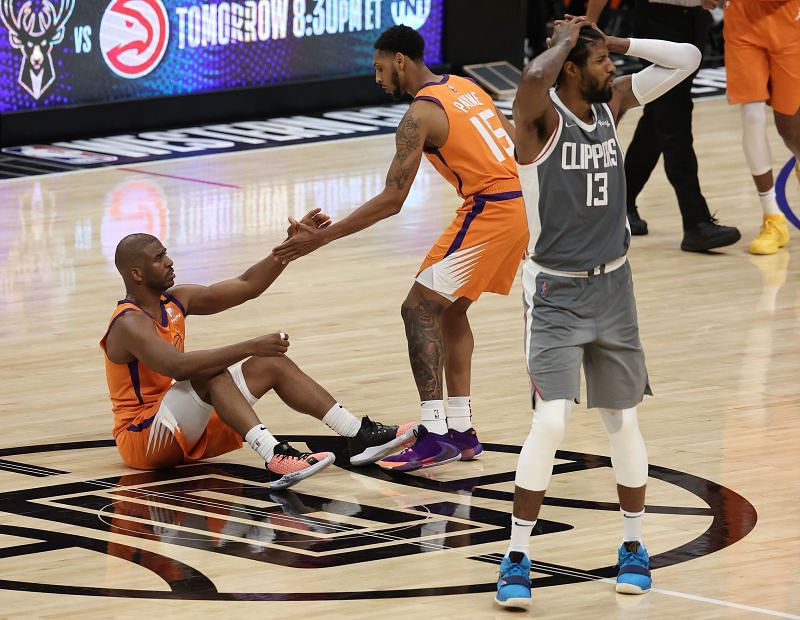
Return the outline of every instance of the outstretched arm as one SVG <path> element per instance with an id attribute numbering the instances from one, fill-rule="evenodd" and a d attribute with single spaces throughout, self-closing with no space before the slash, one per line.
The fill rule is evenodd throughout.
<path id="1" fill-rule="evenodd" d="M 525 67 L 513 106 L 513 115 L 515 127 L 515 144 L 518 162 L 525 163 L 532 161 L 537 157 L 556 128 L 558 121 L 558 116 L 550 99 L 549 90 L 554 84 L 570 52 L 576 44 L 581 28 L 590 25 L 585 17 L 570 17 L 557 21 L 547 50 L 535 58 Z"/>
<path id="2" fill-rule="evenodd" d="M 241 304 L 260 295 L 270 286 L 286 267 L 285 263 L 270 254 L 237 277 L 219 282 L 209 286 L 193 285 L 179 285 L 169 291 L 183 306 L 188 314 L 205 315 L 217 313 Z M 288 231 L 289 238 L 295 235 L 300 225 L 317 230 L 325 228 L 330 222 L 330 217 L 317 208 L 309 212 L 298 222 L 293 222 Z"/>
<path id="3" fill-rule="evenodd" d="M 638 57 L 654 63 L 641 71 L 615 80 L 613 97 L 609 104 L 617 121 L 629 108 L 648 103 L 656 99 L 684 80 L 697 70 L 702 57 L 700 50 L 692 44 L 649 39 L 605 37 L 609 51 Z"/>
<path id="4" fill-rule="evenodd" d="M 437 111 L 441 111 L 434 104 L 426 101 L 413 102 L 401 120 L 396 133 L 396 152 L 387 174 L 385 186 L 382 192 L 368 201 L 344 218 L 321 231 L 302 225 L 297 234 L 273 250 L 276 257 L 285 263 L 296 259 L 336 239 L 353 234 L 399 212 L 408 194 L 419 167 L 425 142 L 430 128 L 430 117 Z"/>

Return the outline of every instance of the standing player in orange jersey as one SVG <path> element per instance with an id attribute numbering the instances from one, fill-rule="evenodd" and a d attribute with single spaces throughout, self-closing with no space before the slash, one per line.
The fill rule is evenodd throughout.
<path id="1" fill-rule="evenodd" d="M 728 98 L 731 104 L 741 104 L 742 138 L 744 153 L 762 204 L 763 217 L 761 231 L 748 247 L 752 254 L 774 254 L 790 240 L 787 221 L 777 205 L 772 169 L 772 157 L 767 137 L 767 105 L 772 106 L 776 129 L 796 159 L 798 180 L 800 180 L 800 0 L 726 0 L 724 8 L 725 63 L 727 75 Z"/>
<path id="2" fill-rule="evenodd" d="M 513 127 L 494 105 L 490 96 L 471 80 L 451 75 L 435 75 L 423 62 L 424 41 L 420 34 L 407 26 L 393 26 L 377 39 L 373 60 L 376 82 L 396 99 L 406 93 L 414 97 L 396 132 L 396 153 L 389 169 L 384 190 L 340 221 L 324 229 L 300 225 L 297 234 L 273 251 L 283 261 L 291 261 L 337 239 L 357 232 L 399 212 L 409 192 L 424 153 L 438 172 L 452 185 L 463 200 L 454 220 L 425 257 L 402 308 L 411 366 L 421 401 L 421 422 L 414 445 L 403 452 L 378 462 L 382 467 L 405 471 L 474 458 L 483 451 L 471 422 L 470 385 L 474 341 L 467 315 L 468 307 L 484 292 L 509 293 L 529 238 L 525 208 L 514 160 Z M 447 385 L 448 401 L 445 412 L 443 374 Z"/>
<path id="3" fill-rule="evenodd" d="M 119 301 L 100 344 L 105 354 L 105 368 L 114 417 L 113 436 L 125 464 L 138 469 L 159 469 L 208 458 L 241 448 L 243 438 L 265 461 L 272 489 L 282 490 L 321 470 L 333 462 L 333 453 L 304 454 L 275 438 L 259 420 L 252 406 L 271 389 L 291 408 L 319 419 L 347 440 L 352 465 L 371 463 L 400 448 L 413 436 L 412 424 L 403 429 L 373 422 L 366 416 L 360 421 L 285 356 L 290 337 L 281 331 L 217 348 L 184 352 L 186 316 L 216 314 L 261 295 L 286 267 L 271 254 L 237 277 L 208 286 L 190 285 L 174 286 L 173 262 L 161 242 L 151 235 L 139 233 L 125 236 L 116 247 L 115 263 L 125 283 L 126 297 Z M 299 223 L 309 226 L 326 226 L 330 219 L 316 209 L 308 213 Z"/>

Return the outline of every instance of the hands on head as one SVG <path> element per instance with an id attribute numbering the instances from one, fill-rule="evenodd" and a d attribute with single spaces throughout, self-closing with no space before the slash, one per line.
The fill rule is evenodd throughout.
<path id="1" fill-rule="evenodd" d="M 546 42 L 549 47 L 553 47 L 563 42 L 568 42 L 570 47 L 574 47 L 580 35 L 581 29 L 587 27 L 593 28 L 602 35 L 604 39 L 608 37 L 598 28 L 597 24 L 591 21 L 585 16 L 576 16 L 569 14 L 565 14 L 563 19 L 555 20 L 552 36 L 547 38 Z"/>

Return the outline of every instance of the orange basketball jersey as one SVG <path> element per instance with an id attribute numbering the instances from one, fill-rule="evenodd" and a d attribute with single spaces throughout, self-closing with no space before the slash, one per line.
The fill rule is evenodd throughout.
<path id="1" fill-rule="evenodd" d="M 173 384 L 172 378 L 158 373 L 135 360 L 125 364 L 114 363 L 108 357 L 105 346 L 108 333 L 115 320 L 127 312 L 146 312 L 136 304 L 127 300 L 121 300 L 112 314 L 108 329 L 99 344 L 104 351 L 106 376 L 114 415 L 114 427 L 113 434 L 115 438 L 123 430 L 139 415 L 150 410 L 155 413 L 164 395 Z M 161 317 L 152 318 L 153 325 L 159 337 L 173 345 L 182 352 L 184 348 L 185 330 L 185 311 L 181 304 L 171 295 L 164 293 L 161 299 Z"/>
<path id="2" fill-rule="evenodd" d="M 449 131 L 445 144 L 439 148 L 425 149 L 426 156 L 439 173 L 457 189 L 458 195 L 464 198 L 477 194 L 491 194 L 521 190 L 514 158 L 514 146 L 510 138 L 504 130 L 491 97 L 474 82 L 466 78 L 445 74 L 440 81 L 427 83 L 417 93 L 414 101 L 430 101 L 440 106 L 448 117 Z"/>

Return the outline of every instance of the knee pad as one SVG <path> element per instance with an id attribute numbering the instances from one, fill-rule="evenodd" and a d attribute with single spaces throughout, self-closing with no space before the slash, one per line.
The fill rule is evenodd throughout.
<path id="1" fill-rule="evenodd" d="M 252 394 L 246 383 L 243 371 L 243 367 L 244 361 L 235 364 L 229 367 L 228 370 L 236 385 L 239 390 L 248 402 L 252 408 L 257 403 L 259 399 Z"/>
<path id="2" fill-rule="evenodd" d="M 636 488 L 646 485 L 648 476 L 648 464 L 646 447 L 638 425 L 638 416 L 635 408 L 621 410 L 601 409 L 600 413 L 603 424 L 608 435 L 611 449 L 611 458 L 617 483 L 625 487 Z"/>
<path id="3" fill-rule="evenodd" d="M 552 473 L 555 452 L 563 440 L 571 408 L 571 402 L 564 399 L 549 401 L 543 401 L 537 399 L 531 429 L 521 450 L 516 472 L 515 485 L 533 491 L 542 491 L 547 489 Z"/>
<path id="4" fill-rule="evenodd" d="M 742 139 L 742 145 L 751 174 L 756 177 L 772 170 L 772 157 L 767 136 L 767 107 L 765 102 L 752 102 L 741 105 Z"/>

